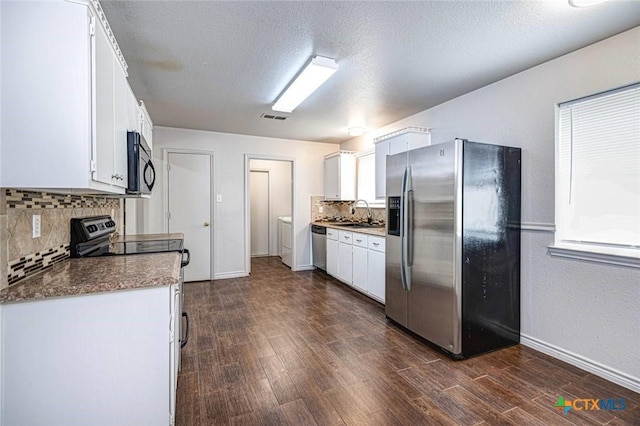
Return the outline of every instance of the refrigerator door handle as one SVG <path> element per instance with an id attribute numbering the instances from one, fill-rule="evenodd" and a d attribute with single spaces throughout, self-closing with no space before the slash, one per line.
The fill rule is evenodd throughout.
<path id="1" fill-rule="evenodd" d="M 405 248 L 406 240 L 406 194 L 407 176 L 408 172 L 406 166 L 403 175 L 402 182 L 400 206 L 400 239 L 401 263 L 400 267 L 401 275 L 401 282 L 404 290 L 407 291 L 406 263 L 406 246 Z"/>
<path id="2" fill-rule="evenodd" d="M 407 169 L 407 174 L 404 199 L 405 204 L 404 209 L 404 228 L 405 232 L 404 239 L 404 250 L 405 256 L 404 263 L 406 290 L 411 291 L 413 258 L 413 199 L 412 176 L 410 165 Z"/>

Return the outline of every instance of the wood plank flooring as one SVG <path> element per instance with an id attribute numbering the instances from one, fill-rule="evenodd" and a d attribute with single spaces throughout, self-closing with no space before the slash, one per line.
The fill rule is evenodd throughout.
<path id="1" fill-rule="evenodd" d="M 176 425 L 418 425 L 487 424 L 540 425 L 599 424 L 622 425 L 640 425 L 640 395 L 567 364 L 520 345 L 463 361 L 454 362 L 404 332 L 386 320 L 383 307 L 319 271 L 293 273 L 276 258 L 257 258 L 252 261 L 252 276 L 247 278 L 185 284 L 185 308 L 189 313 L 191 324 L 189 343 L 183 350 L 182 370 L 179 376 Z M 627 409 L 622 411 L 571 411 L 563 415 L 554 405 L 560 395 L 569 400 L 580 398 L 625 398 Z"/>

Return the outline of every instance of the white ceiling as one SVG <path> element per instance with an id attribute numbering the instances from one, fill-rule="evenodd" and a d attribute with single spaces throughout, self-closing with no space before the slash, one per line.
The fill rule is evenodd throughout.
<path id="1" fill-rule="evenodd" d="M 348 139 L 347 127 L 364 126 L 375 129 L 574 50 L 640 25 L 640 1 L 613 1 L 588 8 L 572 8 L 563 0 L 535 1 L 446 1 L 392 2 L 318 1 L 296 2 L 257 1 L 103 1 L 102 5 L 129 66 L 129 80 L 136 95 L 145 101 L 155 125 L 284 138 L 339 143 Z M 340 70 L 283 121 L 261 119 L 261 113 L 271 113 L 272 103 L 313 54 L 335 58 Z"/>

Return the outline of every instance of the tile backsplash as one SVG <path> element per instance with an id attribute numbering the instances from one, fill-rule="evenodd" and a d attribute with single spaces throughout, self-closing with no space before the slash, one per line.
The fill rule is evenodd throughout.
<path id="1" fill-rule="evenodd" d="M 93 195 L 57 194 L 9 189 L 1 189 L 0 194 L 0 289 L 19 281 L 69 257 L 69 224 L 71 218 L 101 215 L 112 215 L 115 221 L 118 221 L 120 209 L 120 199 Z M 35 213 L 41 215 L 41 237 L 32 239 L 32 217 Z"/>
<path id="2" fill-rule="evenodd" d="M 350 207 L 353 202 L 349 201 L 325 201 L 323 196 L 311 196 L 311 213 L 312 221 L 332 220 L 345 221 L 366 222 L 367 218 L 367 212 L 365 207 L 356 207 L 355 214 L 351 214 Z M 372 222 L 384 225 L 386 218 L 386 208 L 371 208 Z M 359 206 L 364 204 L 360 202 Z"/>

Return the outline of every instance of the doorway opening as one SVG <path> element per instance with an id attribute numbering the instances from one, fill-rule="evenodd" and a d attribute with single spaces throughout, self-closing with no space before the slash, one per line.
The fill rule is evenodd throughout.
<path id="1" fill-rule="evenodd" d="M 251 207 L 250 211 L 251 219 L 251 257 L 259 257 L 273 255 L 271 249 L 272 241 L 270 230 L 271 226 L 270 219 L 271 215 L 270 174 L 270 170 L 257 170 L 252 167 L 250 173 L 250 201 Z"/>
<path id="2" fill-rule="evenodd" d="M 246 155 L 246 186 L 245 190 L 246 200 L 245 216 L 246 242 L 246 272 L 251 273 L 251 257 L 279 256 L 284 264 L 290 267 L 294 265 L 293 210 L 294 212 L 293 191 L 294 163 L 292 159 L 254 156 Z"/>

